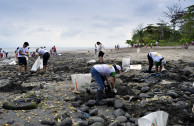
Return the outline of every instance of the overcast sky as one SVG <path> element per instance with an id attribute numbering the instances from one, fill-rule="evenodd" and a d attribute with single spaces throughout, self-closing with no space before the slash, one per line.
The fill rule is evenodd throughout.
<path id="1" fill-rule="evenodd" d="M 55 45 L 59 47 L 94 47 L 95 42 L 99 41 L 103 43 L 105 47 L 109 47 L 113 46 L 118 43 L 123 46 L 126 40 L 131 39 L 132 31 L 140 24 L 144 25 L 157 23 L 159 18 L 164 10 L 166 10 L 166 7 L 174 4 L 175 3 L 179 3 L 183 8 L 194 4 L 194 0 L 134 0 L 0 0 L 0 47 L 4 48 L 21 46 L 24 41 L 28 41 L 31 47 L 44 46 L 51 46 Z"/>

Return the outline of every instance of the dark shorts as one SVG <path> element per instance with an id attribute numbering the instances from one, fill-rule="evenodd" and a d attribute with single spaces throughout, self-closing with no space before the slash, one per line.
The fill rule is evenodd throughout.
<path id="1" fill-rule="evenodd" d="M 47 51 L 43 56 L 43 65 L 47 65 L 48 60 L 50 57 L 50 55 Z"/>
<path id="2" fill-rule="evenodd" d="M 100 51 L 98 57 L 103 57 L 104 56 L 104 52 Z"/>
<path id="3" fill-rule="evenodd" d="M 18 57 L 19 65 L 20 66 L 25 65 L 26 66 L 27 65 L 27 61 L 25 57 Z"/>

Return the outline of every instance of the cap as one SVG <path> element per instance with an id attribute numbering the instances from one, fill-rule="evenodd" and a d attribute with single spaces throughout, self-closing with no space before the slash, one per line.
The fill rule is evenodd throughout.
<path id="1" fill-rule="evenodd" d="M 118 65 L 116 65 L 116 68 L 120 71 L 121 71 L 121 67 Z"/>

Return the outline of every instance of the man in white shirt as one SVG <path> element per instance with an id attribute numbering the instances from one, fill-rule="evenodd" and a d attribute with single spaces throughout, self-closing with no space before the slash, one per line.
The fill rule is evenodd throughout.
<path id="1" fill-rule="evenodd" d="M 29 46 L 29 43 L 28 42 L 24 42 L 23 47 L 20 47 L 18 50 L 18 55 L 19 67 L 19 71 L 18 75 L 21 75 L 22 67 L 24 64 L 24 69 L 26 73 L 27 70 L 27 61 L 25 56 L 28 55 L 28 51 L 27 46 Z"/>
<path id="2" fill-rule="evenodd" d="M 43 71 L 46 72 L 47 63 L 49 58 L 50 58 L 50 55 L 46 49 L 47 48 L 41 48 L 37 51 L 39 52 L 39 56 L 42 56 L 43 58 Z"/>
<path id="3" fill-rule="evenodd" d="M 105 51 L 104 46 L 99 42 L 97 42 L 99 55 L 98 55 L 100 63 L 101 62 L 103 62 L 103 58 Z"/>
<path id="4" fill-rule="evenodd" d="M 156 77 L 162 76 L 161 72 L 162 68 L 166 63 L 166 61 L 164 59 L 159 53 L 155 52 L 152 52 L 148 53 L 148 54 L 147 58 L 148 56 L 149 66 L 149 73 L 151 73 L 151 70 L 153 66 L 153 62 L 155 65 L 155 71 Z M 160 66 L 159 73 L 158 71 L 158 67 Z"/>

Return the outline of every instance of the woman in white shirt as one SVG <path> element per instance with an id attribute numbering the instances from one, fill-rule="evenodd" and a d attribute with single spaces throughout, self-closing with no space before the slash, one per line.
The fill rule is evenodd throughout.
<path id="1" fill-rule="evenodd" d="M 97 42 L 99 54 L 98 53 L 99 61 L 102 62 L 103 62 L 103 58 L 105 51 L 104 46 L 99 42 Z"/>

